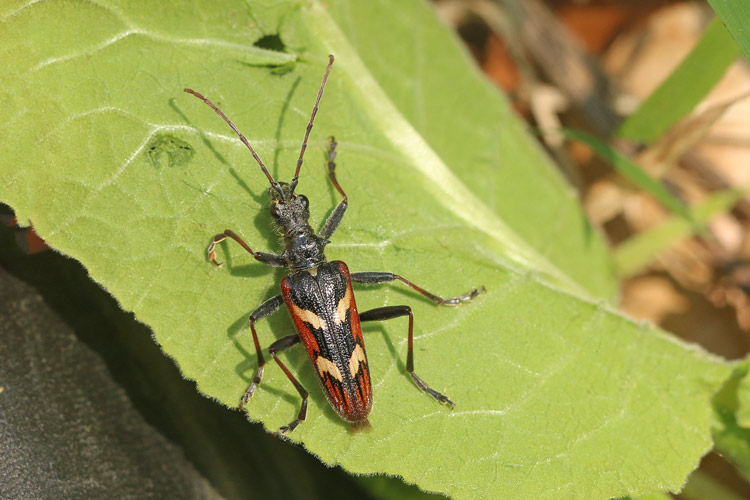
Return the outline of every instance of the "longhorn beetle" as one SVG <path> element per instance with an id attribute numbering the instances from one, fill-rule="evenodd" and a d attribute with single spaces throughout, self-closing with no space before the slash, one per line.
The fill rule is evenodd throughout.
<path id="1" fill-rule="evenodd" d="M 308 392 L 276 355 L 300 342 L 304 345 L 329 402 L 336 412 L 355 428 L 369 427 L 367 419 L 372 407 L 372 386 L 360 323 L 409 316 L 407 361 L 406 370 L 420 390 L 425 391 L 439 402 L 454 406 L 450 399 L 429 387 L 414 371 L 413 338 L 413 315 L 410 306 L 389 306 L 358 313 L 351 283 L 374 284 L 401 281 L 438 305 L 454 306 L 472 299 L 484 291 L 484 286 L 454 298 L 444 299 L 425 290 L 401 276 L 388 272 L 366 272 L 350 273 L 344 261 L 326 261 L 324 248 L 340 223 L 348 205 L 348 198 L 335 176 L 336 140 L 330 137 L 327 168 L 330 181 L 343 198 L 326 220 L 319 235 L 309 224 L 309 203 L 307 197 L 295 193 L 307 143 L 325 86 L 335 59 L 331 54 L 305 134 L 292 183 L 276 182 L 246 138 L 221 110 L 201 94 L 191 89 L 184 90 L 207 104 L 228 124 L 251 153 L 270 183 L 270 213 L 283 236 L 285 249 L 281 255 L 255 251 L 236 234 L 228 229 L 214 237 L 208 249 L 208 260 L 218 266 L 215 247 L 228 237 L 233 239 L 257 260 L 269 266 L 290 268 L 290 273 L 281 281 L 281 293 L 265 301 L 250 315 L 249 320 L 256 351 L 258 366 L 251 383 L 241 398 L 240 409 L 250 400 L 261 382 L 266 362 L 254 327 L 257 321 L 273 314 L 285 303 L 298 333 L 276 340 L 267 351 L 290 380 L 303 400 L 297 416 L 289 425 L 281 427 L 277 434 L 291 432 L 306 418 Z"/>

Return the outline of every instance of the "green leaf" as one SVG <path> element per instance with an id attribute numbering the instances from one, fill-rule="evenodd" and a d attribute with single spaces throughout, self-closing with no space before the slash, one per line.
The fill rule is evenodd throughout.
<path id="1" fill-rule="evenodd" d="M 700 41 L 680 64 L 660 86 L 643 102 L 636 112 L 629 116 L 619 129 L 617 135 L 622 138 L 649 143 L 653 142 L 666 132 L 669 128 L 691 112 L 694 108 L 716 84 L 739 55 L 739 49 L 718 17 L 713 20 L 704 33 Z"/>
<path id="2" fill-rule="evenodd" d="M 745 376 L 741 379 L 738 391 L 738 401 L 737 422 L 740 426 L 750 430 L 750 377 Z"/>
<path id="3" fill-rule="evenodd" d="M 745 59 L 750 61 L 750 34 L 747 30 L 747 27 L 750 22 L 750 5 L 744 0 L 709 0 L 708 2 L 722 21 L 738 46 Z"/>
<path id="4" fill-rule="evenodd" d="M 747 394 L 750 389 L 750 378 L 747 374 L 750 370 L 750 361 L 746 360 L 736 365 L 731 376 L 714 398 L 714 421 L 712 425 L 712 431 L 717 450 L 733 463 L 745 478 L 750 478 L 750 427 L 748 420 L 748 398 Z"/>
<path id="5" fill-rule="evenodd" d="M 213 234 L 232 227 L 256 249 L 282 250 L 271 234 L 265 180 L 247 151 L 214 112 L 181 90 L 188 85 L 218 102 L 247 136 L 276 177 L 289 180 L 329 52 L 338 57 L 313 130 L 298 191 L 310 197 L 313 223 L 319 225 L 340 197 L 325 180 L 325 138 L 333 133 L 339 142 L 337 175 L 351 202 L 348 213 L 327 251 L 330 258 L 346 260 L 352 270 L 394 271 L 438 294 L 453 295 L 484 283 L 488 293 L 458 309 L 436 308 L 414 292 L 397 285 L 357 289 L 358 309 L 409 303 L 415 314 L 415 367 L 420 376 L 458 403 L 453 411 L 420 394 L 404 372 L 406 320 L 364 325 L 375 396 L 371 432 L 351 434 L 329 407 L 304 352 L 298 347 L 280 355 L 310 393 L 309 417 L 290 437 L 327 462 L 357 473 L 398 475 L 424 489 L 462 498 L 604 498 L 678 489 L 709 446 L 710 397 L 731 370 L 726 364 L 649 326 L 621 317 L 607 302 L 614 284 L 604 243 L 586 222 L 577 201 L 499 96 L 479 75 L 425 5 L 419 2 L 303 2 L 231 3 L 189 2 L 146 8 L 135 2 L 78 2 L 72 1 L 2 4 L 2 117 L 7 133 L 0 135 L 0 195 L 55 248 L 80 260 L 94 278 L 153 329 L 156 340 L 203 392 L 230 406 L 236 405 L 257 364 L 245 318 L 262 300 L 275 295 L 284 272 L 263 267 L 234 243 L 218 247 L 226 267 L 215 270 L 204 254 Z M 268 365 L 263 382 L 247 410 L 273 431 L 293 418 L 301 401 L 280 369 Z M 291 332 L 291 322 L 283 312 L 257 325 L 263 346 Z M 276 35 L 287 54 L 262 49 Z"/>
<path id="6" fill-rule="evenodd" d="M 672 216 L 656 226 L 630 238 L 616 247 L 613 257 L 618 276 L 625 277 L 635 274 L 651 263 L 661 252 L 679 241 L 695 234 L 694 227 L 683 218 Z M 742 190 L 726 190 L 713 194 L 699 204 L 691 208 L 691 216 L 695 223 L 704 226 L 715 215 L 728 212 L 746 193 Z"/>

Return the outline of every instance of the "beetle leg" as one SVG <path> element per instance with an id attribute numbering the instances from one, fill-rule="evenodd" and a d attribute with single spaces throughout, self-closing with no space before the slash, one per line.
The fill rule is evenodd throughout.
<path id="1" fill-rule="evenodd" d="M 265 360 L 259 342 L 255 326 L 255 322 L 272 314 L 278 310 L 283 302 L 282 295 L 278 295 L 269 299 L 262 304 L 250 315 L 249 320 L 253 337 L 254 344 L 256 349 L 258 367 L 251 383 L 241 398 L 239 408 L 242 409 L 248 402 L 261 382 L 264 370 Z"/>
<path id="2" fill-rule="evenodd" d="M 302 398 L 302 403 L 296 419 L 286 426 L 282 426 L 274 435 L 283 435 L 294 430 L 306 417 L 308 402 L 308 393 L 295 377 L 277 356 L 277 353 L 287 349 L 295 345 L 301 341 L 300 335 L 294 334 L 280 339 L 273 343 L 269 348 L 269 353 L 284 372 L 295 387 Z"/>
<path id="3" fill-rule="evenodd" d="M 445 299 L 431 293 L 425 290 L 401 276 L 392 273 L 384 272 L 360 272 L 356 273 L 351 273 L 351 281 L 366 284 L 377 284 L 399 280 L 429 299 L 437 305 L 456 306 L 463 302 L 467 302 L 475 298 L 486 290 L 484 286 L 475 288 L 461 296 Z"/>
<path id="4" fill-rule="evenodd" d="M 328 163 L 327 162 L 328 171 L 328 175 L 331 182 L 343 197 L 343 199 L 335 208 L 326 221 L 321 231 L 320 236 L 326 240 L 330 238 L 337 228 L 341 221 L 348 206 L 348 198 L 336 179 L 335 170 L 336 166 L 335 161 L 337 143 L 332 135 L 329 140 Z"/>
<path id="5" fill-rule="evenodd" d="M 406 369 L 412 379 L 420 390 L 427 393 L 439 402 L 447 404 L 454 408 L 455 405 L 449 398 L 429 387 L 414 371 L 413 338 L 413 314 L 411 308 L 405 305 L 399 306 L 388 306 L 374 309 L 360 313 L 359 318 L 361 322 L 371 321 L 386 320 L 407 315 L 409 316 L 408 347 Z"/>
<path id="6" fill-rule="evenodd" d="M 215 249 L 216 245 L 223 241 L 228 237 L 232 238 L 236 241 L 257 260 L 272 267 L 287 267 L 287 262 L 281 256 L 269 253 L 253 251 L 249 245 L 248 245 L 237 235 L 233 231 L 226 229 L 223 233 L 215 235 L 207 251 L 208 255 L 208 260 L 213 263 L 218 267 L 223 264 L 216 260 L 216 254 Z"/>

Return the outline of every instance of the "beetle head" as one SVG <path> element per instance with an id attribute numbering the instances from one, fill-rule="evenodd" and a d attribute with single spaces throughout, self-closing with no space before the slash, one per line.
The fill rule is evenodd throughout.
<path id="1" fill-rule="evenodd" d="M 290 184 L 283 182 L 278 182 L 277 185 L 269 188 L 270 206 L 270 212 L 274 220 L 284 233 L 294 232 L 295 228 L 307 227 L 307 223 L 309 218 L 309 199 L 304 195 L 298 194 L 294 194 L 293 188 Z"/>

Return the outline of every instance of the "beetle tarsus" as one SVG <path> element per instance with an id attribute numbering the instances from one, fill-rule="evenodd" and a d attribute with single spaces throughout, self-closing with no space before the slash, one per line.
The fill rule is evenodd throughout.
<path id="1" fill-rule="evenodd" d="M 449 405 L 451 408 L 455 408 L 455 403 L 446 396 L 438 392 L 431 388 L 414 372 L 410 372 L 411 377 L 417 386 L 420 390 L 429 394 L 433 398 L 439 402 L 445 404 Z"/>
<path id="2" fill-rule="evenodd" d="M 472 300 L 478 296 L 486 291 L 486 287 L 482 286 L 481 287 L 472 289 L 471 291 L 467 293 L 457 297 L 447 299 L 443 299 L 439 302 L 436 302 L 437 305 L 452 306 L 457 306 L 464 302 L 468 302 Z"/>
<path id="3" fill-rule="evenodd" d="M 241 410 L 247 405 L 253 396 L 258 386 L 260 385 L 264 371 L 264 366 L 259 366 L 254 376 L 251 384 L 250 384 L 241 398 L 239 408 Z"/>
<path id="4" fill-rule="evenodd" d="M 215 252 L 216 245 L 223 241 L 226 237 L 223 233 L 215 236 L 212 241 L 207 250 L 209 262 L 213 263 L 217 267 L 221 267 L 222 263 L 218 262 L 217 260 L 216 250 Z"/>

